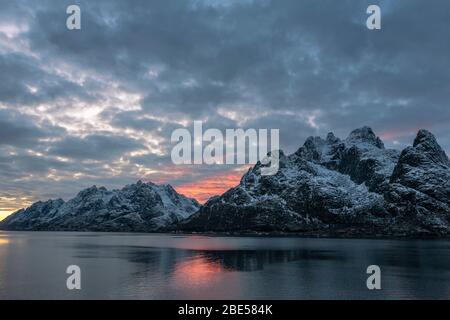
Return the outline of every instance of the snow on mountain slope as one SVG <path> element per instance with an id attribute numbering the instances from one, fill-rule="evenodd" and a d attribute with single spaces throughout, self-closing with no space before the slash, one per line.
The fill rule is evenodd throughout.
<path id="1" fill-rule="evenodd" d="M 140 181 L 136 184 L 128 185 L 120 190 L 107 190 L 106 188 L 93 186 L 78 193 L 76 197 L 66 202 L 62 200 L 50 200 L 46 202 L 39 202 L 26 209 L 22 209 L 4 220 L 1 228 L 16 230 L 88 230 L 111 231 L 154 231 L 188 217 L 198 209 L 200 205 L 194 200 L 185 197 L 179 194 L 169 185 L 158 186 L 152 183 L 144 183 Z"/>
<path id="2" fill-rule="evenodd" d="M 221 195 L 213 197 L 203 206 L 177 193 L 170 185 L 164 186 L 139 182 L 119 190 L 92 187 L 82 191 L 74 198 L 66 202 L 62 200 L 52 200 L 36 203 L 24 210 L 20 210 L 2 222 L 1 228 L 16 230 L 88 230 L 111 231 L 144 231 L 167 230 L 213 232 L 271 231 L 294 232 L 315 236 L 367 236 L 450 237 L 450 161 L 431 133 L 420 129 L 412 145 L 401 152 L 386 149 L 383 143 L 369 127 L 353 130 L 346 139 L 342 140 L 329 133 L 326 138 L 310 137 L 298 151 L 288 157 L 280 150 L 280 169 L 274 176 L 261 176 L 262 163 L 258 163 L 241 178 L 240 184 Z"/>
<path id="3" fill-rule="evenodd" d="M 419 132 L 413 146 L 404 150 L 400 155 L 398 151 L 386 149 L 383 143 L 368 126 L 352 131 L 347 139 L 341 140 L 330 133 L 326 138 L 310 137 L 296 153 L 286 157 L 281 151 L 280 168 L 275 176 L 261 176 L 259 163 L 245 174 L 237 187 L 231 189 L 221 196 L 212 198 L 195 214 L 180 224 L 179 229 L 201 231 L 295 231 L 313 235 L 376 236 L 443 236 L 450 235 L 450 177 L 449 162 L 447 157 L 431 134 L 423 130 Z"/>
<path id="4" fill-rule="evenodd" d="M 362 127 L 351 132 L 347 139 L 342 141 L 335 137 L 333 133 L 329 133 L 326 139 L 318 137 L 311 137 L 307 139 L 304 145 L 295 153 L 299 156 L 307 160 L 315 162 L 342 173 L 350 176 L 352 180 L 359 184 L 364 183 L 367 185 L 370 191 L 380 192 L 386 189 L 391 175 L 399 157 L 399 151 L 391 149 L 385 149 L 384 145 L 380 138 L 375 135 L 371 128 L 367 127 Z"/>
<path id="5" fill-rule="evenodd" d="M 447 234 L 450 227 L 450 162 L 447 156 L 437 142 L 435 137 L 429 132 L 425 130 L 420 130 L 416 138 L 412 147 L 408 147 L 403 151 L 391 177 L 389 189 L 385 195 L 388 206 L 388 210 L 406 225 L 413 225 L 416 229 L 425 232 L 432 230 L 437 234 Z"/>
<path id="6" fill-rule="evenodd" d="M 328 228 L 328 224 L 348 225 L 350 221 L 355 226 L 367 221 L 363 217 L 374 216 L 373 222 L 376 222 L 376 215 L 384 214 L 382 195 L 370 192 L 366 186 L 362 184 L 358 185 L 347 175 L 332 170 L 313 161 L 309 161 L 297 153 L 286 157 L 280 150 L 280 168 L 277 174 L 273 176 L 261 176 L 261 164 L 258 164 L 246 173 L 238 186 L 228 191 L 224 195 L 210 199 L 198 212 L 182 223 L 181 228 L 187 230 L 219 231 L 236 230 L 281 231 L 310 231 Z"/>

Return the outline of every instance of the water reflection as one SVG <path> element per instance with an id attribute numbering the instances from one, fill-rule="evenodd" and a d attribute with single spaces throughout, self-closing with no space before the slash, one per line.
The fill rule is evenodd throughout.
<path id="1" fill-rule="evenodd" d="M 1 233 L 0 258 L 0 298 L 39 298 L 100 299 L 110 298 L 123 299 L 282 299 L 361 299 L 448 298 L 450 291 L 450 241 L 342 240 L 328 239 L 226 237 L 84 233 L 15 232 L 17 233 Z M 65 290 L 66 269 L 69 264 L 79 265 L 83 271 L 83 290 L 77 292 Z M 366 267 L 372 264 L 379 264 L 382 270 L 382 290 L 377 292 L 367 290 L 365 283 L 367 278 Z"/>
<path id="2" fill-rule="evenodd" d="M 221 264 L 225 269 L 243 271 L 255 271 L 264 269 L 265 265 L 277 263 L 286 263 L 301 260 L 309 261 L 318 260 L 343 260 L 346 258 L 342 256 L 339 256 L 336 251 L 318 250 L 299 249 L 295 250 L 255 250 L 251 251 L 241 250 L 217 251 L 212 252 L 208 251 L 201 253 L 204 255 L 210 260 Z"/>
<path id="3" fill-rule="evenodd" d="M 217 262 L 212 261 L 201 255 L 199 255 L 192 258 L 177 263 L 174 268 L 173 275 L 173 279 L 178 285 L 183 286 L 194 286 L 198 287 L 199 286 L 210 285 L 213 281 L 218 279 L 226 270 L 223 265 Z"/>
<path id="4" fill-rule="evenodd" d="M 193 263 L 194 267 L 198 261 L 213 266 L 212 268 L 216 270 L 215 266 L 220 266 L 220 270 L 225 271 L 255 271 L 262 270 L 267 265 L 278 263 L 286 263 L 301 260 L 310 261 L 319 260 L 338 260 L 343 261 L 347 258 L 336 250 L 315 250 L 311 249 L 271 250 L 209 250 L 151 247 L 129 246 L 115 246 L 84 244 L 79 244 L 77 247 L 80 253 L 75 257 L 82 258 L 115 257 L 128 260 L 129 262 L 148 265 L 159 264 L 164 261 L 164 269 L 171 270 L 179 269 L 179 264 L 186 267 L 186 263 Z"/>

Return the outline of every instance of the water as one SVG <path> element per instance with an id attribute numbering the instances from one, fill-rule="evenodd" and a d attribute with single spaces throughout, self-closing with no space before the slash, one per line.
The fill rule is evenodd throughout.
<path id="1" fill-rule="evenodd" d="M 440 299 L 450 299 L 450 241 L 370 240 L 234 237 L 217 237 L 152 234 L 41 232 L 0 232 L 0 299 L 166 299 L 415 299 L 419 298 Z M 382 290 L 372 292 L 366 288 L 366 267 L 373 264 L 380 265 L 382 274 L 381 282 Z M 66 287 L 66 269 L 68 265 L 77 265 L 81 268 L 82 290 L 69 291 Z"/>

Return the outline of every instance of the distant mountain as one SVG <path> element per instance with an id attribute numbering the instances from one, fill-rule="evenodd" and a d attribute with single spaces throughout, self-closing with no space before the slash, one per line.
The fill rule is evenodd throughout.
<path id="1" fill-rule="evenodd" d="M 31 207 L 16 212 L 1 222 L 0 228 L 10 230 L 54 230 L 63 231 L 67 230 L 76 231 L 131 231 L 142 232 L 155 231 L 186 218 L 198 210 L 200 206 L 196 200 L 190 199 L 179 194 L 169 185 L 160 186 L 152 183 L 144 183 L 140 181 L 135 184 L 129 185 L 120 190 L 114 190 L 110 191 L 103 187 L 98 188 L 94 186 L 79 192 L 76 197 L 66 202 L 60 199 L 34 203 Z"/>
<path id="2" fill-rule="evenodd" d="M 286 157 L 281 150 L 280 169 L 275 176 L 261 176 L 261 163 L 257 164 L 243 176 L 239 185 L 220 196 L 211 198 L 199 211 L 178 225 L 177 229 L 188 231 L 272 231 L 299 232 L 307 235 L 378 236 L 429 236 L 438 237 L 450 235 L 450 162 L 432 134 L 425 130 L 420 130 L 412 146 L 400 152 L 384 148 L 383 142 L 374 133 L 371 128 L 363 127 L 352 132 L 347 139 L 341 140 L 330 133 L 326 138 L 310 137 L 298 151 Z"/>

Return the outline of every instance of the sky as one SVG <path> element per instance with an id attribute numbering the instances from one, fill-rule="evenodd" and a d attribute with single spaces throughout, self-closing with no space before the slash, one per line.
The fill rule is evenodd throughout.
<path id="1" fill-rule="evenodd" d="M 80 1 L 50 0 L 0 0 L 0 218 L 35 201 L 53 198 L 69 199 L 82 189 L 93 185 L 117 188 L 140 180 L 172 184 L 178 191 L 203 201 L 238 183 L 247 166 L 215 165 L 174 166 L 171 161 L 171 132 L 180 127 L 191 128 L 194 120 L 202 120 L 205 128 L 280 128 L 280 144 L 285 153 L 295 152 L 309 135 L 325 135 L 329 130 L 344 139 L 352 129 L 368 125 L 385 141 L 386 146 L 400 149 L 411 144 L 418 129 L 424 128 L 433 132 L 445 150 L 450 152 L 450 2 L 445 0 L 399 0 L 393 1 L 335 0 L 135 0 L 131 1 L 111 0 Z M 367 7 L 371 4 L 379 4 L 382 14 L 382 30 L 366 29 Z M 75 3 L 81 7 L 81 30 L 67 30 L 66 7 Z"/>

